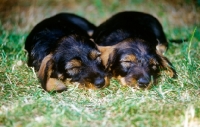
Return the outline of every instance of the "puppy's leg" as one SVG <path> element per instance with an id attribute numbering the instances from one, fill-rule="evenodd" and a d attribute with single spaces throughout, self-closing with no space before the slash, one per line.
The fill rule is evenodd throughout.
<path id="1" fill-rule="evenodd" d="M 67 89 L 67 88 L 62 81 L 59 80 L 55 78 L 52 78 L 50 77 L 53 71 L 52 68 L 54 63 L 52 59 L 52 55 L 50 54 L 46 56 L 43 60 L 38 73 L 38 77 L 42 85 L 42 88 L 46 90 L 47 91 L 54 91 L 61 92 Z"/>
<path id="2" fill-rule="evenodd" d="M 163 54 L 167 51 L 168 45 L 167 41 L 166 43 L 161 43 L 157 38 L 158 45 L 157 43 L 156 50 L 161 54 Z"/>
<path id="3" fill-rule="evenodd" d="M 167 48 L 166 46 L 162 44 L 158 44 L 156 47 L 156 50 L 160 52 L 162 54 L 164 54 L 166 52 Z"/>
<path id="4" fill-rule="evenodd" d="M 177 77 L 177 74 L 171 62 L 164 56 L 158 51 L 157 52 L 157 53 L 161 61 L 161 66 L 164 70 L 165 68 L 167 73 L 170 77 L 175 78 Z"/>

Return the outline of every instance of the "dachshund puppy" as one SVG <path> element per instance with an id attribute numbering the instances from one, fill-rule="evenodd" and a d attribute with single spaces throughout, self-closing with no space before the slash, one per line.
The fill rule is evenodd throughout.
<path id="1" fill-rule="evenodd" d="M 176 77 L 176 72 L 173 67 L 171 63 L 163 54 L 168 48 L 168 43 L 164 33 L 161 25 L 157 19 L 151 15 L 140 12 L 129 11 L 125 12 L 121 12 L 113 16 L 99 26 L 98 26 L 93 35 L 94 41 L 99 45 L 98 48 L 101 52 L 102 61 L 108 72 L 112 73 L 113 76 L 121 81 L 121 84 L 126 85 L 132 86 L 138 88 L 148 88 L 152 82 L 151 78 L 156 84 L 156 80 L 161 70 L 166 70 L 171 77 Z"/>
<path id="2" fill-rule="evenodd" d="M 102 64 L 100 56 L 100 52 L 97 48 L 94 42 L 90 40 L 89 32 L 90 34 L 96 27 L 91 23 L 85 19 L 74 14 L 66 13 L 61 13 L 46 19 L 37 24 L 30 33 L 27 38 L 25 42 L 25 48 L 28 53 L 28 66 L 33 67 L 37 73 L 43 89 L 47 91 L 54 91 L 61 92 L 67 89 L 65 83 L 73 82 L 77 82 L 86 87 L 91 88 L 101 88 L 105 86 L 109 83 L 107 75 L 104 71 L 104 67 Z"/>

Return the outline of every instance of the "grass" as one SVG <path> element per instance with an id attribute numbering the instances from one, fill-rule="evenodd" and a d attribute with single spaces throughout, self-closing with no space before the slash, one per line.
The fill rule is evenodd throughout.
<path id="1" fill-rule="evenodd" d="M 171 11 L 164 12 L 164 9 L 173 8 L 165 1 L 154 8 L 154 3 L 147 1 L 145 6 L 138 0 L 134 2 L 128 0 L 123 2 L 113 1 L 85 1 L 87 2 L 76 1 L 71 3 L 67 10 L 65 7 L 65 2 L 63 2 L 63 6 L 57 3 L 51 4 L 52 0 L 45 5 L 42 1 L 38 1 L 33 4 L 28 3 L 24 3 L 19 0 L 19 2 L 9 10 L 13 11 L 12 19 L 6 17 L 1 19 L 0 28 L 0 126 L 5 126 L 30 127 L 35 126 L 40 127 L 81 126 L 81 127 L 96 126 L 102 127 L 107 126 L 127 127 L 131 126 L 146 127 L 168 127 L 172 126 L 179 127 L 198 127 L 200 124 L 200 54 L 200 27 L 196 22 L 192 23 L 186 21 L 181 25 L 175 24 L 181 19 L 174 21 L 167 18 L 171 16 Z M 24 50 L 24 41 L 29 31 L 36 23 L 44 18 L 61 11 L 70 11 L 86 17 L 96 24 L 98 24 L 114 13 L 122 10 L 136 10 L 145 11 L 157 15 L 162 23 L 166 34 L 168 38 L 186 37 L 190 40 L 181 44 L 174 44 L 170 43 L 170 47 L 168 51 L 165 55 L 171 60 L 178 73 L 178 79 L 172 79 L 163 73 L 158 84 L 149 90 L 136 90 L 129 87 L 121 86 L 117 81 L 112 80 L 109 87 L 101 90 L 87 90 L 78 88 L 74 85 L 69 85 L 69 90 L 62 93 L 48 93 L 42 90 L 33 69 L 28 67 L 26 63 L 27 56 Z M 199 21 L 197 18 L 192 21 Z M 196 11 L 191 13 L 197 13 L 198 7 Z M 98 15 L 99 11 L 102 13 Z"/>

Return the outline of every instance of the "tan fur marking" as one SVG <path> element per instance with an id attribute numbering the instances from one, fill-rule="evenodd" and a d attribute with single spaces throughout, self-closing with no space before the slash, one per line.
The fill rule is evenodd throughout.
<path id="1" fill-rule="evenodd" d="M 156 69 L 156 65 L 160 64 L 155 60 L 156 59 L 150 58 L 149 63 L 151 65 L 153 65 L 153 68 Z M 155 67 L 154 68 L 154 66 L 155 66 Z"/>
<path id="2" fill-rule="evenodd" d="M 126 81 L 125 82 L 125 77 L 123 77 L 119 76 L 115 78 L 119 81 L 120 81 L 121 85 L 126 86 L 128 85 Z"/>
<path id="3" fill-rule="evenodd" d="M 173 71 L 169 68 L 165 71 L 166 73 L 167 74 L 171 77 L 175 77 L 175 75 L 174 71 Z"/>
<path id="4" fill-rule="evenodd" d="M 140 88 L 137 83 L 136 79 L 133 78 L 129 79 L 127 79 L 131 82 L 127 82 L 127 81 L 126 77 L 119 76 L 114 78 L 116 79 L 121 82 L 119 83 L 124 86 L 130 86 L 136 89 L 140 89 Z M 152 82 L 150 82 L 150 84 L 144 89 L 148 89 L 152 86 Z"/>
<path id="5" fill-rule="evenodd" d="M 167 48 L 166 46 L 162 44 L 158 44 L 156 47 L 156 50 L 162 54 L 164 54 L 166 52 Z"/>
<path id="6" fill-rule="evenodd" d="M 97 89 L 94 85 L 94 84 L 87 82 L 87 83 L 80 85 L 79 86 L 79 87 L 89 89 Z"/>
<path id="7" fill-rule="evenodd" d="M 166 60 L 169 60 L 158 51 L 155 52 L 158 54 L 162 61 L 161 60 L 163 68 L 166 69 L 166 73 L 171 77 L 176 77 L 177 75 L 176 76 L 176 71 L 172 68 L 168 61 Z"/>
<path id="8" fill-rule="evenodd" d="M 44 80 L 44 74 L 47 62 L 52 58 L 52 54 L 50 54 L 46 56 L 42 61 L 40 68 L 38 72 L 38 75 L 39 79 Z M 48 74 L 50 73 L 52 72 L 48 72 Z"/>
<path id="9" fill-rule="evenodd" d="M 89 55 L 89 57 L 93 60 L 94 60 L 99 56 L 102 54 L 96 50 L 92 50 Z"/>
<path id="10" fill-rule="evenodd" d="M 120 61 L 122 66 L 127 68 L 130 67 L 132 62 L 136 62 L 136 58 L 133 54 L 129 54 L 124 56 L 123 57 Z"/>
<path id="11" fill-rule="evenodd" d="M 50 76 L 52 72 L 51 68 L 52 66 L 52 65 L 48 68 L 50 68 L 48 71 L 46 85 L 45 83 L 46 91 L 61 91 L 66 89 L 66 87 L 62 82 L 57 79 L 53 78 L 50 78 Z M 44 59 L 43 59 L 38 73 L 38 77 L 40 80 L 44 80 L 44 74 L 45 76 L 44 72 L 45 74 L 46 65 L 49 60 L 51 60 L 52 56 L 52 54 L 47 55 Z"/>
<path id="12" fill-rule="evenodd" d="M 129 44 L 128 44 L 131 39 L 127 39 L 115 45 L 111 46 L 100 46 L 96 45 L 98 49 L 101 53 L 101 57 L 100 55 L 103 65 L 107 68 L 107 64 L 109 59 L 109 57 L 114 55 L 114 50 L 117 48 L 124 49 L 129 48 Z"/>
<path id="13" fill-rule="evenodd" d="M 110 54 L 113 54 L 115 46 L 97 46 L 98 49 L 101 53 L 101 57 L 100 55 L 103 64 L 106 68 L 108 61 Z"/>
<path id="14" fill-rule="evenodd" d="M 63 82 L 57 79 L 53 78 L 49 78 L 46 85 L 46 90 L 49 91 L 61 91 L 66 89 L 67 88 Z"/>
<path id="15" fill-rule="evenodd" d="M 79 87 L 81 88 L 92 89 L 95 90 L 100 88 L 95 87 L 95 85 L 89 82 L 84 83 L 86 84 L 80 84 Z M 105 81 L 105 85 L 101 88 L 104 88 L 110 85 L 110 78 L 106 76 L 104 79 Z"/>
<path id="16" fill-rule="evenodd" d="M 104 88 L 110 85 L 110 78 L 106 76 L 104 79 L 105 81 L 105 85 L 102 87 Z"/>
<path id="17" fill-rule="evenodd" d="M 81 61 L 79 60 L 73 59 L 67 63 L 65 67 L 66 70 L 67 68 L 67 72 L 71 75 L 72 75 L 76 74 L 80 72 L 80 68 L 78 67 L 81 67 Z"/>
<path id="18" fill-rule="evenodd" d="M 135 62 L 136 60 L 136 59 L 135 55 L 131 54 L 127 55 L 126 55 L 119 61 L 124 62 Z"/>

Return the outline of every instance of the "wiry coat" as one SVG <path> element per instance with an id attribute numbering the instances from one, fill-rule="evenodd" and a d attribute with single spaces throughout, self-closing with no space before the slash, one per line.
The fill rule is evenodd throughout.
<path id="1" fill-rule="evenodd" d="M 93 87 L 100 88 L 104 86 L 107 82 L 105 81 L 106 75 L 103 70 L 104 68 L 99 57 L 100 53 L 97 48 L 93 41 L 91 41 L 88 32 L 93 31 L 96 27 L 91 23 L 85 19 L 79 16 L 73 14 L 67 13 L 61 13 L 46 19 L 36 25 L 30 33 L 27 38 L 25 44 L 25 48 L 28 53 L 28 66 L 32 66 L 38 73 L 39 78 L 43 88 L 48 91 L 52 91 L 53 90 L 58 91 L 62 91 L 66 89 L 64 82 L 68 81 L 68 79 L 73 82 L 78 82 L 83 85 L 87 87 Z"/>
<path id="2" fill-rule="evenodd" d="M 102 53 L 101 57 L 102 57 L 103 62 L 108 71 L 112 73 L 112 75 L 120 80 L 122 84 L 127 85 L 139 87 L 148 87 L 151 83 L 151 78 L 152 76 L 155 82 L 159 74 L 160 70 L 164 69 L 168 71 L 172 77 L 176 77 L 176 73 L 171 64 L 167 58 L 163 56 L 163 52 L 164 53 L 168 47 L 168 43 L 164 33 L 161 25 L 157 19 L 151 15 L 140 12 L 129 11 L 125 12 L 121 12 L 116 14 L 98 26 L 93 35 L 94 41 L 99 45 L 99 49 Z"/>

